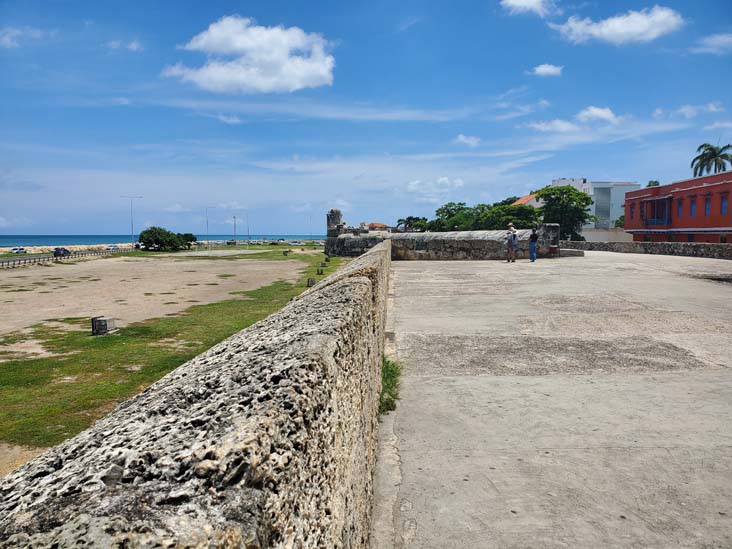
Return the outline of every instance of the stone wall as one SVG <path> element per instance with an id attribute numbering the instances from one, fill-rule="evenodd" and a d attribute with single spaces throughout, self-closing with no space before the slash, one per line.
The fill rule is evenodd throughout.
<path id="1" fill-rule="evenodd" d="M 671 255 L 727 259 L 732 259 L 732 244 L 676 242 L 589 242 L 561 241 L 562 248 L 592 251 L 608 251 L 612 252 Z"/>
<path id="2" fill-rule="evenodd" d="M 367 543 L 376 443 L 377 416 L 390 250 L 386 242 L 357 259 L 274 314 L 189 361 L 80 434 L 0 479 L 0 547 L 267 547 L 290 548 L 328 547 L 361 548 Z"/>
<path id="3" fill-rule="evenodd" d="M 330 255 L 352 257 L 357 256 L 384 240 L 391 240 L 392 260 L 471 260 L 506 259 L 506 230 L 498 231 L 468 231 L 382 234 L 377 236 L 357 236 L 345 234 L 335 238 L 328 238 L 326 242 L 326 253 Z M 541 224 L 537 230 L 539 237 L 537 250 L 539 257 L 549 257 L 558 253 L 559 239 L 559 224 Z M 531 230 L 518 230 L 519 248 L 517 255 L 519 259 L 528 258 L 528 244 Z"/>

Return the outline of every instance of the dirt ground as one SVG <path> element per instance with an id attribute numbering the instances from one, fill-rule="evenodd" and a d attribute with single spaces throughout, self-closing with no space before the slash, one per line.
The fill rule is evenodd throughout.
<path id="1" fill-rule="evenodd" d="M 231 298 L 231 292 L 255 289 L 279 280 L 295 282 L 306 265 L 299 261 L 195 259 L 177 256 L 151 258 L 123 257 L 39 266 L 0 271 L 0 335 L 20 330 L 46 320 L 70 317 L 110 316 L 116 318 L 118 326 L 179 312 L 195 304 L 211 303 Z M 205 256 L 205 251 L 195 254 Z"/>
<path id="2" fill-rule="evenodd" d="M 115 317 L 118 327 L 143 320 L 177 313 L 193 305 L 210 303 L 232 298 L 231 292 L 252 290 L 279 280 L 295 282 L 307 264 L 296 260 L 238 260 L 202 259 L 208 252 L 191 252 L 184 254 L 151 258 L 119 258 L 100 259 L 0 271 L 0 336 L 28 328 L 41 322 L 68 317 L 89 317 L 101 315 Z M 45 448 L 29 448 L 0 443 L 0 477 L 43 452 Z M 38 358 L 50 355 L 36 340 L 28 339 L 1 346 L 3 358 Z M 242 250 L 236 251 L 211 251 L 211 257 L 248 253 Z"/>

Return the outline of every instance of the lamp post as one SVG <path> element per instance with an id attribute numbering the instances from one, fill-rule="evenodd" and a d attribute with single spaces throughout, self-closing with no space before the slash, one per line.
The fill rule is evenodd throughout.
<path id="1" fill-rule="evenodd" d="M 135 244 L 134 235 L 134 231 L 133 208 L 133 201 L 136 199 L 142 199 L 142 196 L 138 196 L 122 195 L 121 198 L 130 199 L 130 213 L 131 235 L 131 246 L 134 251 L 134 242 Z"/>
<path id="2" fill-rule="evenodd" d="M 233 241 L 235 248 L 236 246 L 236 217 L 234 214 L 233 219 Z"/>
<path id="3" fill-rule="evenodd" d="M 204 209 L 205 210 L 206 228 L 207 246 L 208 254 L 210 257 L 210 252 L 211 244 L 209 232 L 209 227 L 208 212 L 209 208 L 215 208 L 212 206 L 205 206 Z"/>

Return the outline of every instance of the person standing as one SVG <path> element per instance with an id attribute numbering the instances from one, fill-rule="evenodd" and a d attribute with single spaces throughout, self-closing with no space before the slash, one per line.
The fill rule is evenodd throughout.
<path id="1" fill-rule="evenodd" d="M 535 262 L 537 257 L 537 247 L 538 235 L 535 228 L 532 228 L 532 232 L 529 239 L 529 256 L 531 262 Z"/>
<path id="2" fill-rule="evenodd" d="M 517 233 L 513 223 L 509 223 L 506 239 L 507 257 L 507 262 L 515 262 L 519 241 Z"/>

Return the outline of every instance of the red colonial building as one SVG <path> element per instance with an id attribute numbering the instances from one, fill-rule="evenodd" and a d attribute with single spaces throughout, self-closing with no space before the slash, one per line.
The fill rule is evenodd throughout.
<path id="1" fill-rule="evenodd" d="M 732 172 L 721 173 L 682 181 L 656 187 L 652 187 L 626 193 L 624 206 L 625 214 L 625 231 L 632 234 L 634 241 L 678 241 L 723 243 L 732 241 L 732 210 L 730 202 L 730 193 L 732 193 Z"/>

